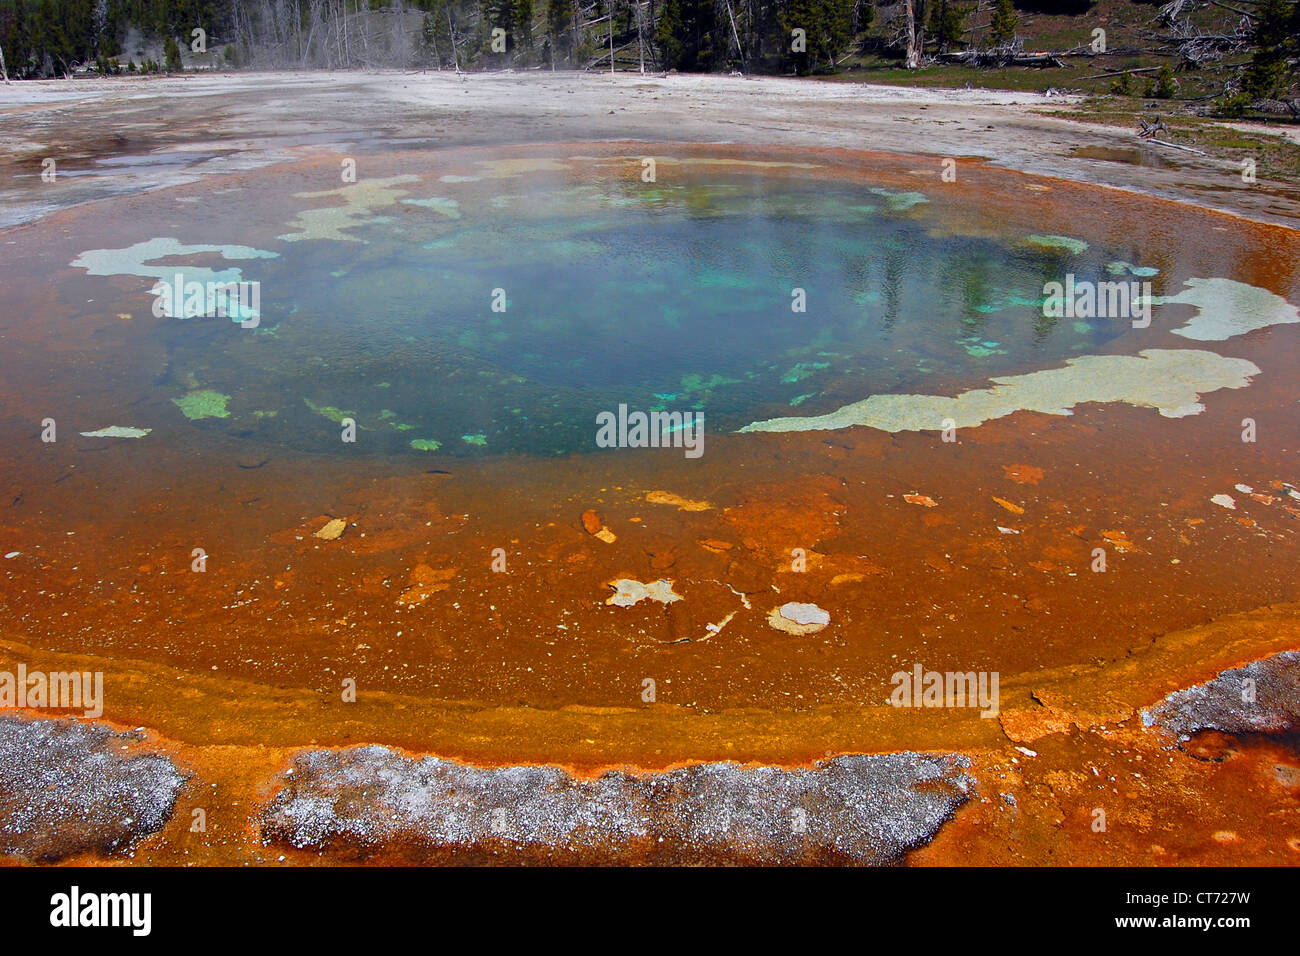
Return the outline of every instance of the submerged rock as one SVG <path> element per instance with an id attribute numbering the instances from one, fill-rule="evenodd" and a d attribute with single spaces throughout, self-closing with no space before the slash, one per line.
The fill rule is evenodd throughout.
<path id="1" fill-rule="evenodd" d="M 263 840 L 319 850 L 334 849 L 357 853 L 396 848 L 421 858 L 482 858 L 509 848 L 520 858 L 554 862 L 769 863 L 887 864 L 928 841 L 972 794 L 975 781 L 965 772 L 970 760 L 957 755 L 892 754 L 840 756 L 808 768 L 750 767 L 725 762 L 696 764 L 664 772 L 638 774 L 615 769 L 594 779 L 576 778 L 557 766 L 474 767 L 434 757 L 409 757 L 383 746 L 316 751 L 299 754 L 282 790 L 262 815 Z"/>
<path id="2" fill-rule="evenodd" d="M 802 625 L 815 624 L 829 625 L 830 617 L 829 613 L 815 604 L 790 602 L 778 609 L 782 617 L 786 619 Z"/>
<path id="3" fill-rule="evenodd" d="M 411 605 L 421 604 L 432 595 L 449 589 L 458 572 L 458 568 L 445 568 L 437 569 L 421 562 L 412 571 L 409 578 L 409 587 L 399 594 L 398 604 Z"/>
<path id="4" fill-rule="evenodd" d="M 0 853 L 50 861 L 83 852 L 112 853 L 163 827 L 171 815 L 185 778 L 165 755 L 140 752 L 137 735 L 114 732 L 101 725 L 71 720 L 30 720 L 10 716 L 0 717 Z"/>
<path id="5" fill-rule="evenodd" d="M 645 499 L 648 503 L 669 505 L 674 506 L 683 511 L 692 512 L 697 512 L 711 509 L 712 505 L 706 501 L 687 499 L 672 493 L 660 490 L 647 492 Z"/>
<path id="6" fill-rule="evenodd" d="M 588 509 L 582 513 L 582 524 L 585 531 L 589 534 L 608 544 L 612 544 L 617 540 L 617 536 L 607 527 L 594 509 Z"/>
<path id="7" fill-rule="evenodd" d="M 815 604 L 791 602 L 770 611 L 768 618 L 769 625 L 784 632 L 800 636 L 820 632 L 830 623 L 830 613 Z"/>
<path id="8" fill-rule="evenodd" d="M 666 604 L 682 600 L 682 596 L 674 592 L 671 580 L 662 579 L 646 584 L 630 579 L 618 579 L 608 584 L 617 592 L 606 600 L 606 605 L 614 605 L 624 607 L 632 606 L 643 600 L 648 599 Z"/>
<path id="9" fill-rule="evenodd" d="M 347 524 L 345 519 L 336 518 L 329 521 L 314 533 L 314 537 L 323 540 L 330 541 L 338 539 L 345 531 Z"/>
<path id="10" fill-rule="evenodd" d="M 142 438 L 151 433 L 152 429 L 113 425 L 98 430 L 79 433 L 84 437 L 101 438 L 105 437 L 114 438 Z"/>

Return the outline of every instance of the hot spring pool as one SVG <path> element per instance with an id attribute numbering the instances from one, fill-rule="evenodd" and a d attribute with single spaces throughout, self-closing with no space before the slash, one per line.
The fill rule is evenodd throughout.
<path id="1" fill-rule="evenodd" d="M 596 450 L 596 415 L 616 408 L 703 414 L 710 433 L 727 433 L 772 417 L 823 415 L 867 397 L 979 386 L 994 377 L 1041 368 L 1096 351 L 1131 330 L 1126 317 L 1044 316 L 1044 288 L 1068 274 L 1081 283 L 1119 282 L 1159 295 L 1169 272 L 1144 260 L 1135 245 L 1059 234 L 1054 226 L 975 231 L 960 227 L 972 204 L 950 185 L 931 178 L 907 189 L 897 177 L 797 161 L 743 162 L 695 156 L 659 157 L 651 174 L 637 155 L 461 160 L 344 181 L 341 169 L 315 167 L 292 176 L 175 200 L 182 214 L 129 225 L 147 237 L 124 243 L 102 234 L 70 262 L 92 292 L 72 324 L 111 314 L 121 318 L 95 366 L 115 369 L 109 378 L 91 371 L 89 383 L 158 398 L 174 441 L 187 427 L 302 450 L 403 455 L 567 454 Z M 172 300 L 156 282 L 176 287 L 247 283 L 243 312 L 214 317 L 210 299 Z M 346 423 L 355 423 L 354 442 L 339 441 Z"/>

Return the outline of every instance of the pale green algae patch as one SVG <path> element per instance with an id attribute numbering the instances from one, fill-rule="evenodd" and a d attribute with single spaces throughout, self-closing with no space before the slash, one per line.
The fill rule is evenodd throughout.
<path id="1" fill-rule="evenodd" d="M 936 430 L 948 427 L 971 427 L 1024 410 L 1054 415 L 1070 415 L 1074 406 L 1090 402 L 1119 402 L 1156 409 L 1165 417 L 1178 418 L 1204 411 L 1199 395 L 1221 389 L 1246 387 L 1261 370 L 1249 361 L 1200 350 L 1169 350 L 1147 349 L 1136 355 L 1083 356 L 1067 360 L 1066 367 L 992 379 L 993 387 L 965 392 L 953 397 L 929 395 L 877 395 L 822 416 L 777 418 L 748 424 L 740 432 L 777 432 L 831 430 L 862 425 L 890 432 Z"/>
<path id="2" fill-rule="evenodd" d="M 568 158 L 573 161 L 592 162 L 598 166 L 619 166 L 629 162 L 640 164 L 647 158 L 653 158 L 657 165 L 711 166 L 761 168 L 821 169 L 821 164 L 791 161 L 748 160 L 729 158 L 645 156 L 602 157 L 598 156 L 575 155 Z"/>
<path id="3" fill-rule="evenodd" d="M 341 410 L 336 407 L 327 405 L 319 405 L 304 397 L 304 402 L 310 410 L 330 420 L 341 424 L 346 417 L 355 420 L 356 412 Z"/>
<path id="4" fill-rule="evenodd" d="M 486 436 L 483 434 L 468 434 L 462 436 L 462 441 L 466 442 L 467 444 L 479 446 L 486 446 L 487 444 Z"/>
<path id="5" fill-rule="evenodd" d="M 441 442 L 431 439 L 415 439 L 410 441 L 410 446 L 414 449 L 422 451 L 437 451 L 441 446 Z"/>
<path id="6" fill-rule="evenodd" d="M 1154 305 L 1181 304 L 1194 306 L 1199 312 L 1184 325 L 1171 330 L 1173 334 L 1200 341 L 1222 341 L 1234 336 L 1274 325 L 1300 323 L 1300 310 L 1283 298 L 1265 289 L 1224 278 L 1192 278 L 1185 281 L 1186 289 L 1174 296 L 1151 296 L 1150 301 Z"/>
<path id="7" fill-rule="evenodd" d="M 430 209 L 448 218 L 457 219 L 461 218 L 459 203 L 454 199 L 439 197 L 433 197 L 425 199 L 401 199 L 402 203 Z"/>
<path id="8" fill-rule="evenodd" d="M 1035 235 L 1026 236 L 1026 242 L 1044 249 L 1055 251 L 1062 251 L 1076 255 L 1082 254 L 1089 248 L 1089 244 L 1084 240 L 1060 235 Z"/>
<path id="9" fill-rule="evenodd" d="M 407 175 L 378 179 L 367 179 L 330 190 L 294 194 L 297 199 L 338 199 L 339 203 L 327 207 L 303 210 L 288 224 L 297 231 L 278 236 L 282 241 L 298 241 L 316 239 L 355 242 L 363 241 L 342 231 L 376 221 L 372 210 L 393 205 L 409 191 L 400 185 L 418 181 L 419 176 Z"/>
<path id="10" fill-rule="evenodd" d="M 142 438 L 151 433 L 152 429 L 113 425 L 93 431 L 81 432 L 81 436 L 96 438 Z"/>
<path id="11" fill-rule="evenodd" d="M 918 205 L 928 203 L 928 199 L 924 194 L 917 192 L 897 192 L 878 187 L 869 191 L 874 194 L 885 198 L 888 208 L 892 211 L 904 211 Z"/>
<path id="12" fill-rule="evenodd" d="M 1108 264 L 1106 268 L 1111 275 L 1120 275 L 1129 274 L 1140 277 L 1153 277 L 1159 273 L 1159 269 L 1154 267 L 1145 267 L 1137 266 L 1131 263 L 1117 260 Z"/>
<path id="13" fill-rule="evenodd" d="M 681 387 L 684 393 L 689 394 L 699 392 L 707 392 L 719 387 L 741 383 L 741 380 L 715 374 L 706 380 L 699 373 L 689 373 L 681 377 Z"/>
<path id="14" fill-rule="evenodd" d="M 226 418 L 231 414 L 225 407 L 231 396 L 208 389 L 200 389 L 188 393 L 181 398 L 172 400 L 189 420 L 198 420 L 206 418 Z"/>
<path id="15" fill-rule="evenodd" d="M 193 265 L 151 265 L 154 261 L 175 257 L 219 254 L 225 260 L 278 259 L 278 253 L 240 245 L 187 245 L 174 238 L 158 237 L 122 248 L 87 250 L 69 264 L 84 269 L 92 276 L 130 275 L 154 279 L 158 282 L 174 283 L 177 275 L 182 276 L 182 284 L 198 283 L 205 287 L 209 284 L 228 285 L 243 281 L 240 268 L 234 267 L 218 270 Z M 163 315 L 182 318 L 172 314 L 170 297 L 163 295 Z M 231 316 L 233 321 L 241 321 L 242 316 Z"/>

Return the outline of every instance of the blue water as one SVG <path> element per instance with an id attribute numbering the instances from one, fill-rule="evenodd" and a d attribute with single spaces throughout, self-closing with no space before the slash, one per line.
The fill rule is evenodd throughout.
<path id="1" fill-rule="evenodd" d="M 279 258 L 257 264 L 263 286 L 262 327 L 254 332 L 214 325 L 198 335 L 189 321 L 167 325 L 170 388 L 196 382 L 231 396 L 231 417 L 198 423 L 297 447 L 328 448 L 340 412 L 354 416 L 366 446 L 377 453 L 418 454 L 410 442 L 439 443 L 442 454 L 475 455 L 509 452 L 551 455 L 594 450 L 595 414 L 619 407 L 704 412 L 710 431 L 729 431 L 765 416 L 818 414 L 877 393 L 931 391 L 936 381 L 976 383 L 1092 349 L 1126 329 L 1126 323 L 1043 319 L 1039 306 L 1043 284 L 1069 270 L 1081 278 L 1107 279 L 1102 250 L 1075 255 L 943 233 L 941 206 L 901 208 L 866 188 L 749 178 L 673 188 L 579 190 L 507 198 L 460 221 L 411 208 L 352 231 L 362 242 L 284 242 Z M 806 294 L 806 312 L 791 310 L 796 287 Z M 505 312 L 492 311 L 496 289 L 504 290 Z"/>

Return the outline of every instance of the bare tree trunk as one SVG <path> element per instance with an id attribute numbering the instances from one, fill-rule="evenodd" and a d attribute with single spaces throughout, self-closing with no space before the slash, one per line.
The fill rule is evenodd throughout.
<path id="1" fill-rule="evenodd" d="M 316 26 L 320 18 L 319 0 L 311 0 L 307 8 L 309 22 L 305 46 L 301 52 L 300 65 L 303 69 L 307 67 Z"/>
<path id="2" fill-rule="evenodd" d="M 454 32 L 454 27 L 450 15 L 450 3 L 445 9 L 449 25 L 449 33 L 451 41 L 453 53 L 453 62 L 455 70 L 458 74 L 461 72 L 458 61 L 458 52 L 457 54 Z"/>
<path id="3" fill-rule="evenodd" d="M 3 78 L 6 85 L 10 85 L 10 81 L 7 72 L 7 67 L 4 59 L 3 48 L 0 46 L 0 74 L 3 74 Z"/>
<path id="4" fill-rule="evenodd" d="M 737 28 L 731 0 L 725 0 L 725 4 L 737 49 L 738 54 L 741 60 L 742 71 L 746 70 L 744 49 L 741 43 Z"/>
<path id="5" fill-rule="evenodd" d="M 635 10 L 636 16 L 639 67 L 641 75 L 645 73 L 644 49 L 642 35 L 642 12 L 640 0 L 636 0 Z"/>
<path id="6" fill-rule="evenodd" d="M 345 68 L 351 69 L 353 65 L 353 60 L 350 25 L 351 17 L 347 9 L 346 0 L 340 0 L 341 20 L 343 27 L 343 64 Z"/>
<path id="7" fill-rule="evenodd" d="M 906 24 L 906 36 L 907 42 L 905 64 L 906 68 L 911 69 L 919 68 L 924 45 L 924 0 L 904 0 Z"/>

